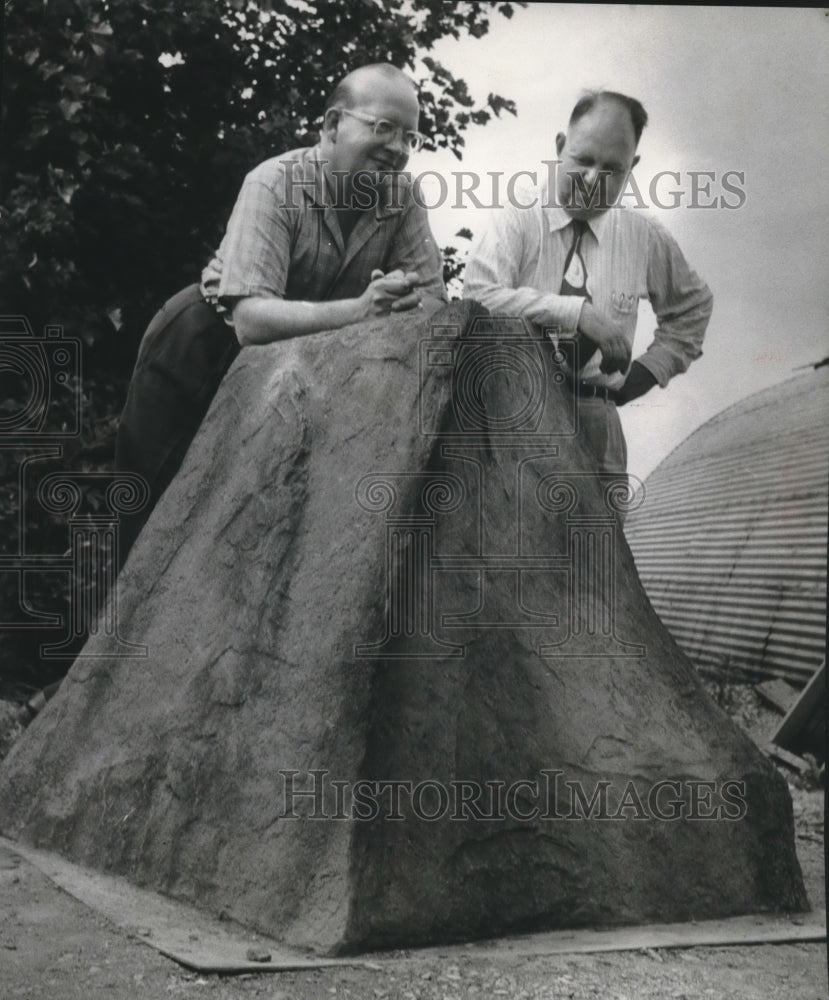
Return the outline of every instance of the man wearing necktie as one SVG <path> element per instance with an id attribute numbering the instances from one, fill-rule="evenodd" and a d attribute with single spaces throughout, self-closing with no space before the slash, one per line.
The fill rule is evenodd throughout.
<path id="1" fill-rule="evenodd" d="M 599 473 L 625 474 L 628 455 L 617 409 L 684 371 L 699 355 L 712 308 L 712 292 L 688 265 L 675 241 L 660 223 L 641 211 L 615 205 L 638 158 L 636 150 L 648 116 L 639 101 L 614 91 L 586 93 L 573 108 L 567 134 L 559 133 L 555 142 L 559 158 L 554 192 L 542 185 L 494 213 L 491 224 L 474 247 L 465 272 L 464 297 L 480 301 L 492 314 L 527 318 L 542 328 L 574 341 L 575 354 L 567 385 L 578 398 L 580 434 L 595 456 Z M 648 298 L 658 319 L 654 339 L 644 354 L 630 364 L 639 300 Z"/>

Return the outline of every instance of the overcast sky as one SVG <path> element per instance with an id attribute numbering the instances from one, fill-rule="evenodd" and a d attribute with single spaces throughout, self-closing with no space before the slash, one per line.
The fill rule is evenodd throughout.
<path id="1" fill-rule="evenodd" d="M 462 163 L 449 154 L 420 153 L 409 162 L 412 172 L 503 171 L 506 177 L 520 170 L 547 172 L 542 160 L 555 159 L 554 135 L 565 128 L 569 112 L 582 89 L 605 86 L 640 98 L 650 114 L 634 176 L 646 202 L 678 240 L 690 263 L 711 286 L 716 301 L 702 356 L 689 371 L 622 412 L 629 445 L 629 470 L 642 478 L 693 429 L 719 411 L 756 390 L 790 377 L 796 368 L 829 355 L 827 276 L 829 272 L 829 117 L 825 111 L 829 89 L 829 19 L 821 9 L 791 9 L 555 4 L 531 4 L 509 20 L 493 15 L 489 34 L 481 40 L 443 40 L 432 54 L 467 82 L 479 101 L 492 91 L 515 100 L 519 113 L 470 131 Z M 453 235 L 463 225 L 479 233 L 489 213 L 473 207 L 453 208 L 455 178 L 450 177 L 448 202 L 431 213 L 439 244 L 460 243 Z M 655 193 L 668 206 L 681 191 L 680 207 L 661 210 L 649 197 L 652 176 L 665 169 L 681 173 L 680 184 L 663 177 Z M 640 312 L 635 353 L 640 353 L 652 339 L 653 317 L 646 306 Z M 715 173 L 715 180 L 702 178 L 696 202 L 719 207 L 693 209 L 691 171 Z M 427 199 L 439 200 L 440 188 L 427 182 Z M 478 190 L 482 201 L 488 202 L 488 182 Z"/>

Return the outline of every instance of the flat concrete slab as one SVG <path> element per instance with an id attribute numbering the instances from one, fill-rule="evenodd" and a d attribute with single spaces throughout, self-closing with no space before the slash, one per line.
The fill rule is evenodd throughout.
<path id="1" fill-rule="evenodd" d="M 809 913 L 801 915 L 747 915 L 730 918 L 687 923 L 653 924 L 599 930 L 589 929 L 542 932 L 527 935 L 507 937 L 446 948 L 419 949 L 418 954 L 424 957 L 437 952 L 444 956 L 462 948 L 467 954 L 472 950 L 484 950 L 491 957 L 503 955 L 535 957 L 551 955 L 576 954 L 732 945 L 748 945 L 793 942 L 814 942 L 826 940 L 826 925 L 820 914 Z"/>
<path id="2" fill-rule="evenodd" d="M 54 854 L 38 850 L 0 837 L 0 852 L 5 850 L 18 855 L 33 865 L 59 887 L 106 918 L 114 924 L 183 966 L 199 971 L 213 973 L 283 971 L 309 969 L 341 965 L 366 966 L 362 959 L 331 959 L 288 948 L 229 921 L 221 920 L 195 908 L 133 885 L 121 878 L 87 870 Z M 250 952 L 258 958 L 248 957 Z"/>
<path id="3" fill-rule="evenodd" d="M 56 855 L 0 838 L 0 850 L 16 854 L 36 867 L 56 885 L 127 932 L 187 968 L 212 973 L 275 972 L 351 965 L 375 970 L 387 960 L 375 953 L 369 961 L 360 958 L 332 959 L 294 950 L 231 922 L 221 920 L 192 907 L 130 884 L 125 879 L 86 870 Z M 808 913 L 800 915 L 751 915 L 687 923 L 643 925 L 602 930 L 584 929 L 543 932 L 416 950 L 418 957 L 460 958 L 471 954 L 494 958 L 501 956 L 544 956 L 731 945 L 747 945 L 792 942 L 817 942 L 827 940 L 824 914 Z"/>

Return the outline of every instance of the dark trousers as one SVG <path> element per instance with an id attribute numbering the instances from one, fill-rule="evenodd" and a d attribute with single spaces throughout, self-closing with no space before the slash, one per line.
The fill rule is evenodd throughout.
<path id="1" fill-rule="evenodd" d="M 143 337 L 118 430 L 115 460 L 116 470 L 139 473 L 148 481 L 150 492 L 149 505 L 137 514 L 122 518 L 119 535 L 119 561 L 121 565 L 154 506 L 177 472 L 223 378 L 239 351 L 239 344 L 234 332 L 210 304 L 203 299 L 197 284 L 192 284 L 169 299 L 151 321 Z"/>

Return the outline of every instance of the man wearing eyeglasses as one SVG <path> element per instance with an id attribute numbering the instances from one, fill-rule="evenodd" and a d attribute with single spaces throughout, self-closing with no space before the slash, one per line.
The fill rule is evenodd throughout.
<path id="1" fill-rule="evenodd" d="M 337 327 L 378 315 L 416 308 L 425 297 L 445 301 L 441 259 L 423 209 L 414 202 L 402 172 L 410 153 L 420 148 L 423 138 L 417 131 L 419 107 L 414 86 L 398 69 L 384 64 L 354 70 L 335 89 L 326 106 L 320 144 L 312 149 L 293 152 L 263 163 L 246 178 L 220 249 L 203 274 L 204 297 L 230 313 L 240 344 L 259 343 Z"/>
<path id="2" fill-rule="evenodd" d="M 465 273 L 464 293 L 500 315 L 526 317 L 543 329 L 554 331 L 575 348 L 566 388 L 577 397 L 581 437 L 594 454 L 599 472 L 620 475 L 626 473 L 627 449 L 617 409 L 684 371 L 699 354 L 712 309 L 712 293 L 690 267 L 672 237 L 657 221 L 637 209 L 625 209 L 616 204 L 639 157 L 635 153 L 648 116 L 639 101 L 616 92 L 602 91 L 583 95 L 571 113 L 567 134 L 559 133 L 555 142 L 559 158 L 553 191 L 544 188 L 494 214 L 492 224 L 472 252 Z M 658 319 L 653 341 L 644 354 L 630 364 L 639 300 L 648 298 Z"/>
<path id="3" fill-rule="evenodd" d="M 152 507 L 175 475 L 221 380 L 241 347 L 338 328 L 373 317 L 419 309 L 432 310 L 447 300 L 442 274 L 442 260 L 423 208 L 414 199 L 409 179 L 400 172 L 424 140 L 418 131 L 419 107 L 414 84 L 394 66 L 381 63 L 356 70 L 339 82 L 326 106 L 319 145 L 286 153 L 261 163 L 245 179 L 219 249 L 202 273 L 202 281 L 175 295 L 153 319 L 143 339 L 119 428 L 115 467 L 140 473 L 149 481 Z M 149 513 L 149 508 L 121 529 L 121 562 Z"/>

